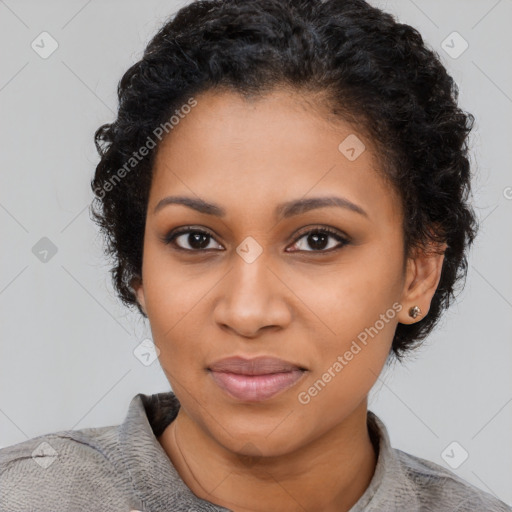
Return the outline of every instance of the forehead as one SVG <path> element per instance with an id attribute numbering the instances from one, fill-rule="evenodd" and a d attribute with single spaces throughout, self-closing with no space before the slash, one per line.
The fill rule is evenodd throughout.
<path id="1" fill-rule="evenodd" d="M 264 205 L 277 204 L 287 199 L 338 194 L 362 206 L 373 217 L 395 221 L 401 215 L 397 195 L 381 177 L 378 155 L 372 143 L 350 124 L 337 119 L 336 123 L 327 121 L 328 113 L 323 105 L 311 97 L 285 90 L 279 90 L 261 97 L 247 100 L 235 92 L 223 91 L 209 91 L 196 97 L 197 104 L 179 122 L 162 141 L 157 153 L 150 197 L 150 209 L 164 196 L 172 193 L 194 195 L 206 200 L 211 199 L 216 203 L 242 207 L 251 204 Z"/>

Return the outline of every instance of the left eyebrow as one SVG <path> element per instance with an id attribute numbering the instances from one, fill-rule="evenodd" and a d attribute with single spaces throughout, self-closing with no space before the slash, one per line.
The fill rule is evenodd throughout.
<path id="1" fill-rule="evenodd" d="M 366 211 L 360 206 L 352 202 L 346 198 L 335 196 L 330 196 L 326 197 L 321 197 L 296 200 L 282 203 L 276 207 L 276 215 L 279 219 L 286 218 L 304 213 L 311 210 L 327 207 L 338 207 L 350 210 L 368 218 L 369 217 Z"/>

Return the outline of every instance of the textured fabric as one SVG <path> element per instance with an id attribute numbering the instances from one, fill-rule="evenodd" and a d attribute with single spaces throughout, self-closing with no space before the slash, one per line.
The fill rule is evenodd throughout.
<path id="1" fill-rule="evenodd" d="M 120 425 L 76 430 L 61 431 L 36 437 L 0 450 L 0 512 L 78 512 L 87 511 L 118 512 L 136 510 L 152 512 L 228 511 L 229 510 L 196 497 L 182 480 L 157 439 L 166 427 L 177 415 L 179 403 L 172 392 L 149 395 L 140 393 L 132 398 L 125 420 Z M 512 512 L 511 508 L 501 501 L 471 485 L 441 466 L 391 447 L 386 427 L 374 413 L 368 411 L 369 431 L 378 451 L 376 470 L 368 488 L 349 512 L 433 511 L 468 512 Z"/>

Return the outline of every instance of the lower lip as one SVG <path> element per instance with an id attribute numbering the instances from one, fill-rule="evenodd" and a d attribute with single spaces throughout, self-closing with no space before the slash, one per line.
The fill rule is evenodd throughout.
<path id="1" fill-rule="evenodd" d="M 243 375 L 234 373 L 210 371 L 213 379 L 220 388 L 233 398 L 247 402 L 255 402 L 267 400 L 284 390 L 289 388 L 299 381 L 305 372 L 301 370 L 296 370 L 288 372 L 260 375 Z"/>

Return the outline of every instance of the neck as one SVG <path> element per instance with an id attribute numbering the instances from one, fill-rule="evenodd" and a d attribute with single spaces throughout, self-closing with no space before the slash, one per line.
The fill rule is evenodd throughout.
<path id="1" fill-rule="evenodd" d="M 367 405 L 365 400 L 345 421 L 314 441 L 291 453 L 277 457 L 264 457 L 252 458 L 242 457 L 226 449 L 209 436 L 180 408 L 178 415 L 158 439 L 184 482 L 198 497 L 237 512 L 255 512 L 273 510 L 288 512 L 299 510 L 319 510 L 337 512 L 349 511 L 362 495 L 369 485 L 375 469 L 377 457 L 366 426 Z"/>

